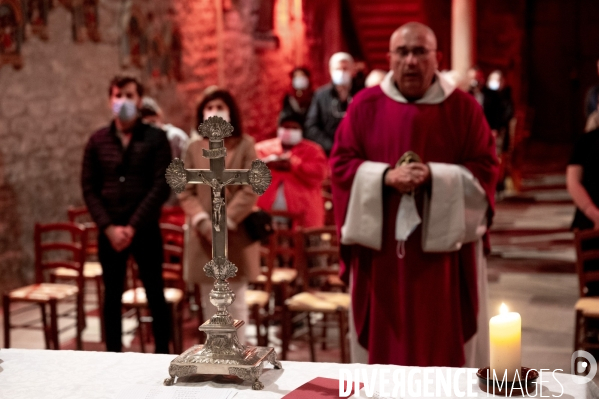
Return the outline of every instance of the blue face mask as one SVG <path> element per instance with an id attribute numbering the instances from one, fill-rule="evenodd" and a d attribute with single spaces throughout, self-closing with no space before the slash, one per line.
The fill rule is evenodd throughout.
<path id="1" fill-rule="evenodd" d="M 137 116 L 137 108 L 136 104 L 132 100 L 120 98 L 113 101 L 112 106 L 113 116 L 123 122 L 130 122 L 134 120 Z"/>

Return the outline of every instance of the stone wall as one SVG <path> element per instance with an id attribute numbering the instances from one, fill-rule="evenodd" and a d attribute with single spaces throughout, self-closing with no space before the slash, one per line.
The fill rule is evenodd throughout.
<path id="1" fill-rule="evenodd" d="M 110 116 L 107 100 L 107 81 L 119 71 L 115 41 L 116 33 L 110 23 L 103 23 L 101 30 L 105 37 L 102 43 L 74 43 L 71 34 L 71 14 L 61 6 L 50 12 L 48 24 L 48 41 L 42 41 L 36 37 L 28 38 L 22 47 L 23 67 L 18 71 L 7 65 L 0 69 L 0 180 L 0 292 L 33 280 L 33 231 L 35 223 L 66 220 L 68 205 L 82 205 L 79 179 L 83 148 L 91 132 L 106 123 Z M 115 9 L 107 2 L 99 9 L 101 22 L 113 21 Z"/>
<path id="2" fill-rule="evenodd" d="M 59 6 L 50 11 L 48 23 L 48 42 L 31 36 L 22 46 L 23 68 L 17 71 L 8 66 L 0 67 L 0 208 L 0 292 L 33 281 L 33 230 L 35 222 L 65 221 L 68 205 L 83 205 L 79 180 L 83 149 L 91 133 L 108 122 L 110 118 L 107 96 L 107 84 L 114 75 L 125 72 L 139 77 L 150 84 L 148 91 L 164 109 L 167 120 L 188 131 L 195 126 L 195 106 L 201 92 L 208 86 L 217 83 L 216 31 L 214 0 L 171 0 L 175 21 L 183 34 L 182 81 L 151 82 L 141 71 L 133 67 L 123 70 L 119 56 L 120 14 L 123 2 L 119 0 L 99 0 L 100 42 L 74 43 L 71 34 L 71 13 Z M 288 73 L 297 62 L 314 67 L 309 60 L 318 59 L 317 76 L 323 76 L 323 45 L 305 39 L 304 17 L 295 13 L 295 0 L 276 0 L 275 31 L 280 41 L 279 48 L 265 48 L 265 43 L 254 40 L 255 2 L 242 0 L 224 0 L 225 87 L 231 90 L 240 104 L 246 132 L 260 139 L 273 136 L 282 98 L 289 85 Z M 145 5 L 158 4 L 164 8 L 163 2 L 140 2 Z M 303 9 L 309 8 L 311 3 L 305 0 Z"/>

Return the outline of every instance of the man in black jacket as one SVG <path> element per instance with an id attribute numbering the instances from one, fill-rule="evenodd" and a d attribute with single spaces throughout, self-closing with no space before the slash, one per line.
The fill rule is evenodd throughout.
<path id="1" fill-rule="evenodd" d="M 127 260 L 131 254 L 138 265 L 140 278 L 145 288 L 149 306 L 153 317 L 153 329 L 157 353 L 168 353 L 169 334 L 171 325 L 169 310 L 163 292 L 162 264 L 163 258 L 159 220 L 161 207 L 170 194 L 165 178 L 165 171 L 171 160 L 170 146 L 164 131 L 142 123 L 137 115 L 143 93 L 143 87 L 136 79 L 128 77 L 116 77 L 110 82 L 109 96 L 114 118 L 109 126 L 99 130 L 92 135 L 85 149 L 82 172 L 82 183 L 83 195 L 90 213 L 98 228 L 98 257 L 102 265 L 105 290 L 104 311 L 107 350 L 117 352 L 122 350 L 121 298 L 124 288 Z"/>
<path id="2" fill-rule="evenodd" d="M 317 90 L 314 95 L 309 109 L 306 118 L 304 129 L 304 137 L 321 145 L 328 157 L 333 145 L 335 132 L 339 124 L 345 115 L 352 98 L 363 86 L 354 81 L 355 73 L 354 61 L 352 56 L 347 53 L 340 52 L 333 54 L 329 61 L 329 70 L 331 78 L 331 82 Z"/>

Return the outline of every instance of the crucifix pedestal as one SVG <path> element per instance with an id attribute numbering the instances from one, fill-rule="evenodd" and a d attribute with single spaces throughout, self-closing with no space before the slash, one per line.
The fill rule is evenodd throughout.
<path id="1" fill-rule="evenodd" d="M 227 231 L 225 197 L 225 186 L 230 185 L 251 185 L 253 191 L 260 195 L 265 192 L 271 181 L 271 175 L 267 166 L 260 160 L 253 161 L 250 170 L 225 170 L 226 149 L 224 145 L 224 139 L 232 134 L 233 127 L 221 118 L 213 116 L 199 126 L 199 132 L 209 140 L 209 150 L 204 150 L 203 157 L 210 159 L 210 170 L 187 170 L 180 159 L 173 160 L 166 173 L 166 179 L 173 190 L 178 193 L 182 192 L 187 184 L 205 184 L 211 186 L 212 204 L 212 243 L 213 259 L 204 266 L 205 273 L 216 280 L 210 295 L 210 302 L 217 307 L 217 313 L 198 328 L 207 334 L 206 344 L 191 347 L 172 361 L 169 370 L 170 378 L 165 379 L 164 385 L 172 385 L 178 378 L 197 374 L 206 375 L 232 375 L 252 383 L 252 389 L 259 390 L 265 386 L 259 381 L 265 361 L 269 362 L 277 369 L 283 368 L 277 360 L 274 348 L 245 346 L 240 343 L 237 336 L 237 330 L 245 321 L 233 320 L 227 309 L 236 299 L 226 280 L 236 275 L 237 267 L 227 259 Z"/>

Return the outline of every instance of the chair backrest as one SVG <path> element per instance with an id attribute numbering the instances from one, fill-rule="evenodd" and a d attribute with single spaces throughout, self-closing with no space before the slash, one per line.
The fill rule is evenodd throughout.
<path id="1" fill-rule="evenodd" d="M 160 227 L 163 243 L 164 267 L 168 267 L 167 265 L 177 266 L 177 270 L 182 274 L 182 268 L 184 256 L 184 249 L 185 241 L 184 239 L 186 226 L 181 226 L 165 223 L 160 223 Z"/>
<path id="2" fill-rule="evenodd" d="M 180 206 L 163 206 L 161 209 L 160 223 L 166 223 L 181 226 L 185 224 L 186 215 Z"/>
<path id="3" fill-rule="evenodd" d="M 597 288 L 599 288 L 599 230 L 575 230 L 574 240 L 576 251 L 576 267 L 579 279 L 580 297 L 588 296 L 594 294 L 588 292 L 589 285 L 597 284 Z"/>
<path id="4" fill-rule="evenodd" d="M 36 283 L 43 283 L 46 279 L 46 272 L 61 267 L 77 271 L 77 285 L 83 290 L 83 266 L 85 262 L 87 241 L 87 232 L 84 225 L 68 222 L 62 223 L 36 224 L 34 233 L 35 259 Z"/>
<path id="5" fill-rule="evenodd" d="M 339 271 L 339 244 L 336 227 L 334 226 L 323 226 L 325 227 L 306 228 L 302 229 L 301 233 L 303 249 L 303 260 L 301 270 L 303 277 L 303 286 L 305 291 L 316 288 L 320 288 L 327 282 L 327 277 L 338 275 Z"/>
<path id="6" fill-rule="evenodd" d="M 85 226 L 87 233 L 87 247 L 86 252 L 87 256 L 87 260 L 96 260 L 97 256 L 98 246 L 97 242 L 98 238 L 98 232 L 96 224 L 93 221 L 87 207 L 74 207 L 72 206 L 68 208 L 67 213 L 69 221 L 73 223 L 83 224 Z"/>
<path id="7" fill-rule="evenodd" d="M 286 211 L 274 210 L 267 211 L 272 217 L 273 230 L 294 230 L 298 228 L 298 221 L 300 220 L 300 216 L 298 213 L 294 213 Z"/>
<path id="8" fill-rule="evenodd" d="M 266 277 L 266 281 L 264 290 L 270 293 L 272 285 L 271 277 L 275 268 L 289 268 L 299 270 L 302 259 L 302 250 L 301 235 L 299 231 L 291 229 L 274 229 L 272 234 L 268 237 L 267 244 L 261 246 L 261 256 L 263 259 L 263 263 L 266 267 L 266 271 L 263 273 Z"/>

